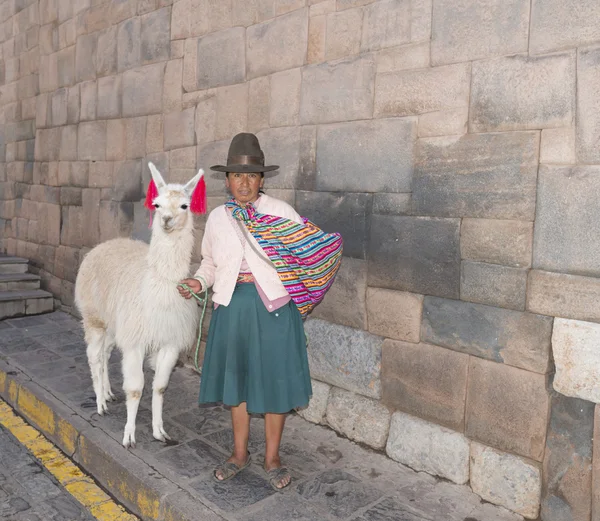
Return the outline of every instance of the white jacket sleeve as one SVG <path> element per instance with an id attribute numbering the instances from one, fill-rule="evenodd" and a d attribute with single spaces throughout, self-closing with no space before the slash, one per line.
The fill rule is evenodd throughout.
<path id="1" fill-rule="evenodd" d="M 202 282 L 203 289 L 207 290 L 214 284 L 216 267 L 214 263 L 212 254 L 213 238 L 213 228 L 210 217 L 207 221 L 201 247 L 201 254 L 202 258 L 200 266 L 193 277 Z M 206 283 L 207 287 L 205 289 L 203 284 Z"/>

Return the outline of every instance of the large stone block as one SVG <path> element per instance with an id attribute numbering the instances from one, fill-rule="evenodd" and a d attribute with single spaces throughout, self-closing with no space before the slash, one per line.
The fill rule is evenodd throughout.
<path id="1" fill-rule="evenodd" d="M 522 268 L 527 268 L 531 265 L 532 251 L 533 223 L 520 221 L 464 218 L 462 222 L 461 231 L 461 257 L 465 259 Z"/>
<path id="2" fill-rule="evenodd" d="M 389 457 L 418 471 L 423 471 L 442 477 L 459 484 L 465 484 L 469 479 L 469 440 L 459 433 L 401 412 L 395 412 L 392 416 L 386 452 Z"/>
<path id="3" fill-rule="evenodd" d="M 308 338 L 308 353 L 311 373 L 314 378 L 338 387 L 372 398 L 381 398 L 381 384 L 380 379 L 382 338 L 357 329 L 332 324 L 319 319 L 309 319 L 305 325 Z"/>
<path id="4" fill-rule="evenodd" d="M 443 296 L 451 298 L 459 298 L 460 272 L 459 233 L 460 223 L 459 219 L 441 219 L 422 217 L 379 215 L 372 215 L 371 220 L 368 281 L 369 286 L 389 288 L 424 294 Z"/>
<path id="5" fill-rule="evenodd" d="M 541 134 L 540 163 L 569 164 L 576 164 L 575 143 L 575 130 L 572 126 L 565 128 L 544 129 Z M 578 119 L 578 128 L 581 129 L 583 124 L 582 118 L 586 116 L 582 114 Z M 578 106 L 581 107 L 582 101 L 582 92 L 578 92 Z"/>
<path id="6" fill-rule="evenodd" d="M 142 42 L 141 35 L 141 19 L 136 17 L 125 21 L 119 25 L 117 40 L 117 63 L 118 71 L 122 72 L 141 65 L 141 46 Z"/>
<path id="7" fill-rule="evenodd" d="M 244 82 L 246 72 L 245 49 L 245 42 L 246 30 L 242 27 L 233 27 L 198 39 L 197 48 L 197 76 L 196 85 L 197 89 L 205 89 L 223 85 L 229 85 Z"/>
<path id="8" fill-rule="evenodd" d="M 429 137 L 455 135 L 459 135 L 467 133 L 468 119 L 468 107 L 462 107 L 460 108 L 434 112 L 420 115 L 419 118 L 419 137 Z"/>
<path id="9" fill-rule="evenodd" d="M 328 61 L 359 54 L 360 48 L 363 19 L 363 13 L 362 9 L 352 9 L 339 12 L 334 12 L 326 16 L 326 33 L 324 58 Z M 311 25 L 314 18 L 311 16 Z"/>
<path id="10" fill-rule="evenodd" d="M 279 174 L 274 177 L 269 179 L 265 184 L 266 189 L 270 188 L 285 189 L 292 189 L 296 187 L 300 173 L 300 156 L 301 134 L 300 128 L 296 127 L 282 127 L 262 131 L 257 134 L 266 158 L 269 163 L 279 165 Z M 225 160 L 226 154 L 225 155 L 220 161 Z"/>
<path id="11" fill-rule="evenodd" d="M 106 154 L 106 121 L 81 122 L 78 127 L 78 138 L 77 142 L 78 152 L 78 158 L 81 160 L 104 161 Z"/>
<path id="12" fill-rule="evenodd" d="M 117 73 L 118 69 L 117 49 L 118 39 L 118 26 L 112 26 L 99 33 L 98 36 L 96 52 L 96 72 L 99 76 L 103 76 Z"/>
<path id="13" fill-rule="evenodd" d="M 165 82 L 163 88 L 163 112 L 182 111 L 183 90 L 182 85 L 183 63 L 183 59 L 178 59 L 174 60 L 170 60 L 167 64 L 165 74 Z"/>
<path id="14" fill-rule="evenodd" d="M 530 3 L 526 0 L 486 0 L 482 1 L 466 0 L 436 0 L 433 19 L 432 60 L 435 65 L 449 63 L 464 62 L 494 56 L 514 54 L 528 51 L 528 36 Z"/>
<path id="15" fill-rule="evenodd" d="M 416 121 L 412 118 L 392 118 L 375 120 L 353 122 L 319 126 L 317 132 L 317 152 L 316 156 L 317 166 L 316 190 L 323 191 L 388 192 L 410 192 L 413 173 L 414 155 L 414 148 L 416 140 Z"/>
<path id="16" fill-rule="evenodd" d="M 113 175 L 113 182 L 111 199 L 115 201 L 127 201 L 136 202 L 141 200 L 143 196 L 141 181 L 142 167 L 141 161 L 137 160 L 131 160 L 120 162 L 115 164 Z"/>
<path id="17" fill-rule="evenodd" d="M 377 449 L 381 449 L 385 447 L 388 436 L 391 415 L 389 410 L 377 401 L 337 388 L 333 388 L 330 393 L 326 412 L 327 416 L 327 423 L 335 430 L 346 436 L 350 439 L 370 446 Z"/>
<path id="18" fill-rule="evenodd" d="M 303 71 L 302 93 L 300 108 L 300 124 L 313 124 L 362 119 L 370 119 L 373 114 L 373 94 L 375 86 L 375 65 L 374 58 L 370 55 L 365 55 L 360 57 L 347 59 L 332 63 L 313 65 L 306 67 Z"/>
<path id="19" fill-rule="evenodd" d="M 418 141 L 416 149 L 416 164 L 413 183 L 413 210 L 419 214 L 453 217 L 479 217 L 533 221 L 536 203 L 536 185 L 538 165 L 539 133 L 535 132 L 518 132 L 514 133 L 473 134 L 457 137 L 424 138 Z"/>
<path id="20" fill-rule="evenodd" d="M 465 399 L 466 394 L 469 356 L 440 347 L 426 344 L 418 344 L 389 340 L 385 340 L 382 351 L 382 402 L 395 409 L 399 409 L 410 414 L 461 432 L 464 430 Z"/>
<path id="21" fill-rule="evenodd" d="M 481 61 L 473 63 L 470 114 L 470 131 L 475 132 L 521 130 L 571 126 L 574 114 L 574 104 L 576 88 L 576 56 L 574 52 L 538 57 L 532 57 L 525 55 L 518 55 L 486 61 Z"/>
<path id="22" fill-rule="evenodd" d="M 527 284 L 527 269 L 522 269 L 477 262 L 463 261 L 461 268 L 461 299 L 470 302 L 524 311 L 525 307 Z"/>
<path id="23" fill-rule="evenodd" d="M 131 118 L 124 120 L 125 124 L 126 146 L 126 155 L 127 159 L 142 158 L 145 154 L 146 128 L 147 117 L 139 117 L 137 118 Z"/>
<path id="24" fill-rule="evenodd" d="M 195 135 L 194 131 L 195 115 L 195 109 L 192 107 L 180 112 L 173 112 L 164 116 L 164 149 L 167 150 L 191 146 L 195 144 Z"/>
<path id="25" fill-rule="evenodd" d="M 371 333 L 394 339 L 417 343 L 419 342 L 423 303 L 423 296 L 410 293 L 377 288 L 368 288 L 366 296 L 368 319 L 368 328 Z M 339 308 L 343 308 L 342 301 Z M 353 300 L 345 300 L 348 302 Z"/>
<path id="26" fill-rule="evenodd" d="M 404 45 L 383 50 L 377 53 L 377 73 L 380 74 L 405 70 L 426 68 L 430 66 L 430 42 L 421 42 L 416 44 Z"/>
<path id="27" fill-rule="evenodd" d="M 364 9 L 364 21 L 362 31 L 361 52 L 376 51 L 385 48 L 399 45 L 411 42 L 411 14 L 412 2 L 405 0 L 381 0 L 371 4 Z"/>
<path id="28" fill-rule="evenodd" d="M 567 396 L 588 400 L 600 404 L 600 390 L 598 383 L 600 376 L 600 354 L 598 347 L 600 340 L 600 324 L 581 321 L 556 318 L 552 338 L 552 346 L 556 372 L 553 384 L 555 390 Z"/>
<path id="29" fill-rule="evenodd" d="M 269 123 L 271 127 L 286 126 L 298 125 L 298 119 L 300 99 L 300 91 L 302 75 L 300 68 L 273 74 L 270 79 L 270 84 Z"/>
<path id="30" fill-rule="evenodd" d="M 600 163 L 600 151 L 597 143 L 600 138 L 600 104 L 598 103 L 597 86 L 600 81 L 600 47 L 578 50 L 577 69 L 577 110 L 576 147 L 577 157 L 580 162 L 591 163 Z"/>
<path id="31" fill-rule="evenodd" d="M 312 64 L 319 63 L 325 60 L 326 39 L 327 29 L 327 16 L 323 14 L 318 16 L 310 17 L 309 22 L 308 44 L 307 55 L 307 63 Z"/>
<path id="32" fill-rule="evenodd" d="M 120 119 L 116 119 L 107 121 L 106 161 L 116 161 L 125 160 L 127 156 L 127 145 L 126 120 Z"/>
<path id="33" fill-rule="evenodd" d="M 250 81 L 249 86 L 248 115 L 248 131 L 255 133 L 261 130 L 269 128 L 270 110 L 270 77 L 261 77 Z M 214 111 L 207 99 L 206 105 L 209 112 Z M 205 137 L 202 141 L 209 141 Z M 210 136 L 210 131 L 206 133 Z"/>
<path id="34" fill-rule="evenodd" d="M 370 194 L 348 193 L 305 192 L 299 191 L 296 195 L 296 210 L 302 215 L 308 218 L 321 228 L 327 232 L 340 232 L 344 241 L 344 256 L 366 260 L 367 256 L 370 223 L 369 208 L 372 197 Z"/>
<path id="35" fill-rule="evenodd" d="M 532 2 L 531 23 L 530 52 L 536 54 L 580 46 L 600 40 L 600 5 L 594 0 L 578 0 L 574 2 L 559 0 L 535 0 Z"/>
<path id="36" fill-rule="evenodd" d="M 35 159 L 38 161 L 59 161 L 60 146 L 61 132 L 60 128 L 51 128 L 49 129 L 41 129 L 36 131 L 35 152 Z"/>
<path id="37" fill-rule="evenodd" d="M 248 26 L 261 22 L 268 19 L 282 15 L 295 10 L 300 9 L 306 5 L 306 0 L 286 0 L 282 2 L 274 2 L 271 0 L 253 0 L 249 2 L 246 0 L 233 0 L 232 5 L 232 24 Z"/>
<path id="38" fill-rule="evenodd" d="M 373 198 L 373 214 L 390 215 L 411 215 L 411 193 L 376 193 Z"/>
<path id="39" fill-rule="evenodd" d="M 241 83 L 240 84 L 222 87 L 216 89 L 217 95 L 217 116 L 215 124 L 215 139 L 230 139 L 234 135 L 245 130 L 247 126 L 248 104 L 248 83 Z"/>
<path id="40" fill-rule="evenodd" d="M 76 74 L 76 46 L 72 46 L 56 53 L 50 57 L 50 62 L 55 64 L 56 67 L 57 81 L 56 87 L 72 86 L 75 82 Z M 52 72 L 50 85 L 54 84 L 53 72 Z M 41 83 L 41 73 L 40 75 L 40 85 Z M 52 88 L 48 90 L 53 90 Z"/>
<path id="41" fill-rule="evenodd" d="M 541 165 L 539 174 L 533 254 L 533 267 L 544 270 L 594 276 L 600 275 L 600 235 L 591 232 L 596 229 L 600 216 L 597 202 L 600 195 L 600 166 L 556 167 Z"/>
<path id="42" fill-rule="evenodd" d="M 315 318 L 320 318 L 327 321 L 360 329 L 366 329 L 367 321 L 365 296 L 367 279 L 367 261 L 344 257 L 334 283 L 322 302 L 315 308 L 311 315 Z M 381 334 L 376 332 L 371 330 L 374 334 Z M 352 306 L 347 306 L 350 301 Z"/>
<path id="43" fill-rule="evenodd" d="M 543 374 L 548 370 L 548 366 L 552 325 L 552 318 L 533 314 L 458 301 L 425 296 L 421 336 L 422 340 L 472 355 L 518 367 Z"/>
<path id="44" fill-rule="evenodd" d="M 226 193 L 225 182 L 222 174 L 210 173 L 210 166 L 217 164 L 225 164 L 230 143 L 230 138 L 229 140 L 213 141 L 197 147 L 198 159 L 197 164 L 199 168 L 203 168 L 208 173 L 205 177 L 208 196 L 220 196 L 225 197 Z M 263 146 L 261 140 L 261 147 Z"/>
<path id="45" fill-rule="evenodd" d="M 471 357 L 470 362 L 467 395 L 466 422 L 466 434 L 469 438 L 477 440 L 502 450 L 509 451 L 539 461 L 543 460 L 549 408 L 549 401 L 545 376 L 502 364 Z"/>
<path id="46" fill-rule="evenodd" d="M 53 93 L 51 96 L 51 120 L 52 126 L 59 126 L 67 124 L 67 105 L 68 89 L 62 88 Z"/>
<path id="47" fill-rule="evenodd" d="M 118 118 L 121 113 L 121 88 L 122 76 L 110 76 L 99 79 L 97 83 L 97 115 L 99 119 L 105 119 Z"/>
<path id="48" fill-rule="evenodd" d="M 541 472 L 539 468 L 513 455 L 501 452 L 472 441 L 471 448 L 471 486 L 474 492 L 487 501 L 505 507 L 530 519 L 534 519 L 538 516 L 542 482 Z"/>
<path id="49" fill-rule="evenodd" d="M 59 156 L 61 161 L 76 161 L 78 158 L 78 152 L 77 141 L 78 131 L 76 125 L 69 125 L 61 128 L 61 139 L 60 152 Z"/>
<path id="50" fill-rule="evenodd" d="M 583 400 L 557 395 L 551 397 L 551 410 L 549 428 L 547 436 L 546 449 L 543 465 L 543 475 L 544 481 L 542 491 L 541 520 L 589 520 L 591 515 L 592 475 L 592 458 L 594 427 L 594 404 Z"/>
<path id="51" fill-rule="evenodd" d="M 98 100 L 97 93 L 97 81 L 87 81 L 80 84 L 80 121 L 91 121 L 96 119 L 97 104 Z"/>
<path id="52" fill-rule="evenodd" d="M 249 27 L 246 31 L 246 63 L 248 79 L 266 75 L 304 65 L 308 40 L 308 8 L 304 8 L 279 17 L 267 22 Z"/>
<path id="53" fill-rule="evenodd" d="M 151 12 L 141 17 L 141 46 L 140 50 L 142 63 L 148 63 L 156 61 L 168 60 L 170 52 L 170 33 L 171 11 L 171 7 L 166 7 Z"/>
<path id="54" fill-rule="evenodd" d="M 77 39 L 75 55 L 76 75 L 77 82 L 96 79 L 96 71 L 95 60 L 98 35 L 95 33 L 85 35 L 80 35 Z"/>
<path id="55" fill-rule="evenodd" d="M 162 94 L 164 78 L 165 63 L 158 63 L 131 70 L 127 70 L 123 75 L 123 89 L 122 108 L 124 117 L 138 116 L 150 114 L 157 114 L 161 112 L 162 108 Z"/>
<path id="56" fill-rule="evenodd" d="M 586 321 L 600 322 L 600 279 L 593 277 L 585 277 L 535 270 L 529 272 L 528 288 L 527 309 L 533 312 L 548 315 Z"/>
<path id="57" fill-rule="evenodd" d="M 414 115 L 444 110 L 460 108 L 468 106 L 469 99 L 471 72 L 470 63 L 461 64 L 415 70 L 410 70 L 378 74 L 375 92 L 375 117 Z"/>
<path id="58" fill-rule="evenodd" d="M 312 380 L 311 385 L 313 393 L 307 407 L 296 411 L 301 417 L 310 422 L 319 424 L 323 422 L 326 413 L 331 387 L 330 385 L 320 382 L 316 380 Z"/>

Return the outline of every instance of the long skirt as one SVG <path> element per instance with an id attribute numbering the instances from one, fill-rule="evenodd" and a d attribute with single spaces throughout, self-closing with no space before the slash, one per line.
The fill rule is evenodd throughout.
<path id="1" fill-rule="evenodd" d="M 249 413 L 286 413 L 295 408 L 306 406 L 312 393 L 306 346 L 306 338 L 300 313 L 293 301 L 269 314 L 253 283 L 237 284 L 229 306 L 220 305 L 213 312 L 208 334 L 206 350 L 202 370 L 199 403 L 221 403 L 235 407 L 245 401 Z"/>

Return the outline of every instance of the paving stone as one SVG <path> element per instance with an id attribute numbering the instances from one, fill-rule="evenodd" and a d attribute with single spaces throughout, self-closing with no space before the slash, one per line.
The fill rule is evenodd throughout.
<path id="1" fill-rule="evenodd" d="M 352 440 L 363 443 L 377 449 L 384 448 L 387 440 L 390 422 L 390 411 L 377 401 L 334 387 L 330 393 L 326 411 L 328 424 L 335 430 Z"/>
<path id="2" fill-rule="evenodd" d="M 337 232 L 341 234 L 344 241 L 344 249 L 343 254 L 347 257 L 363 260 L 367 259 L 368 237 L 370 224 L 369 207 L 372 198 L 370 194 L 365 194 L 330 192 L 305 192 L 299 191 L 296 195 L 296 209 L 300 214 L 305 216 L 326 232 Z"/>
<path id="3" fill-rule="evenodd" d="M 148 63 L 156 61 L 168 60 L 170 52 L 170 30 L 171 8 L 167 7 L 148 13 L 141 17 L 141 47 L 140 51 L 142 63 Z"/>
<path id="4" fill-rule="evenodd" d="M 419 214 L 454 217 L 471 217 L 533 221 L 535 209 L 536 180 L 538 167 L 537 151 L 539 138 L 537 132 L 520 132 L 516 133 L 473 134 L 457 137 L 422 138 L 417 143 L 415 169 L 413 183 L 413 211 Z"/>
<path id="5" fill-rule="evenodd" d="M 368 286 L 400 290 L 424 294 L 431 294 L 458 299 L 460 278 L 459 231 L 459 219 L 435 219 L 424 217 L 417 217 L 372 215 L 371 220 L 371 232 L 369 250 Z"/>
<path id="6" fill-rule="evenodd" d="M 212 407 L 201 406 L 177 415 L 172 418 L 175 422 L 177 422 L 196 434 L 203 435 L 229 427 L 231 421 L 230 414 L 222 406 Z"/>
<path id="7" fill-rule="evenodd" d="M 421 337 L 424 341 L 490 360 L 507 364 L 543 374 L 548 371 L 552 318 L 535 314 L 452 300 L 425 296 Z"/>
<path id="8" fill-rule="evenodd" d="M 576 164 L 575 149 L 575 144 L 576 140 L 574 127 L 565 128 L 543 129 L 541 135 L 540 163 L 569 164 Z M 578 129 L 582 127 L 582 121 L 580 117 Z M 577 97 L 581 100 L 582 95 L 580 92 Z"/>
<path id="9" fill-rule="evenodd" d="M 368 54 L 364 56 L 337 61 L 332 64 L 310 65 L 303 70 L 303 77 L 300 110 L 300 124 L 314 124 L 363 119 L 370 119 L 373 115 L 373 98 L 375 75 L 375 65 L 374 58 Z"/>
<path id="10" fill-rule="evenodd" d="M 312 312 L 310 316 L 339 324 L 362 329 L 366 329 L 367 311 L 365 296 L 367 279 L 367 262 L 362 260 L 344 257 L 334 283 L 323 300 Z M 352 301 L 352 308 L 348 310 L 347 303 Z"/>
<path id="11" fill-rule="evenodd" d="M 210 34 L 199 39 L 197 43 L 197 69 L 196 90 L 206 89 L 219 86 L 236 84 L 244 81 L 246 73 L 245 48 L 245 42 L 246 30 L 242 27 L 235 27 Z"/>
<path id="12" fill-rule="evenodd" d="M 600 162 L 600 153 L 597 146 L 600 121 L 600 110 L 598 106 L 597 99 L 594 95 L 595 87 L 600 79 L 600 47 L 579 50 L 577 58 L 577 103 L 576 152 L 578 162 L 595 163 Z"/>
<path id="13" fill-rule="evenodd" d="M 481 61 L 473 63 L 470 115 L 470 132 L 521 130 L 570 126 L 573 120 L 576 85 L 575 52 L 539 57 L 532 57 L 525 55 L 519 55 L 487 61 Z"/>
<path id="14" fill-rule="evenodd" d="M 262 521 L 266 519 L 282 519 L 287 518 L 296 521 L 310 521 L 318 519 L 323 520 L 327 519 L 321 509 L 312 505 L 310 501 L 305 500 L 297 495 L 285 495 L 276 496 L 277 501 L 266 500 L 263 502 L 264 506 L 259 511 L 251 513 L 242 513 L 239 519 L 243 521 Z"/>
<path id="15" fill-rule="evenodd" d="M 182 476 L 186 478 L 196 478 L 201 472 L 205 472 L 220 463 L 223 455 L 214 449 L 206 450 L 202 451 L 200 455 L 188 444 L 168 448 L 156 455 L 157 460 L 168 467 L 173 477 Z M 204 443 L 202 447 L 208 447 Z"/>
<path id="16" fill-rule="evenodd" d="M 594 427 L 594 404 L 586 401 L 555 394 L 551 399 L 551 408 L 549 428 L 543 465 L 543 479 L 541 513 L 541 519 L 591 519 L 592 471 L 592 458 Z"/>
<path id="17" fill-rule="evenodd" d="M 504 506 L 530 519 L 534 519 L 538 516 L 541 490 L 541 474 L 540 469 L 513 455 L 501 452 L 477 443 L 473 442 L 471 446 L 471 485 L 474 491 L 484 499 L 498 505 Z"/>
<path id="18" fill-rule="evenodd" d="M 130 70 L 141 64 L 141 49 L 142 45 L 141 28 L 141 18 L 132 18 L 120 24 L 118 28 L 117 45 L 117 62 L 118 72 Z"/>
<path id="19" fill-rule="evenodd" d="M 389 338 L 411 342 L 419 342 L 423 302 L 423 296 L 410 293 L 377 288 L 367 288 L 366 299 L 368 318 L 368 330 L 374 334 Z M 345 302 L 353 301 L 349 299 Z"/>
<path id="20" fill-rule="evenodd" d="M 162 91 L 164 79 L 165 66 L 163 62 L 131 70 L 127 70 L 123 75 L 123 89 L 122 108 L 124 117 L 138 116 L 150 114 L 156 114 L 162 112 Z"/>
<path id="21" fill-rule="evenodd" d="M 411 70 L 378 74 L 375 92 L 375 117 L 403 116 L 416 115 L 430 112 L 468 107 L 471 72 L 469 64 L 453 65 L 416 70 Z"/>
<path id="22" fill-rule="evenodd" d="M 466 434 L 469 438 L 477 440 L 502 450 L 509 451 L 540 462 L 543 458 L 549 407 L 549 399 L 545 383 L 545 376 L 520 369 L 471 357 L 470 361 L 466 416 Z"/>
<path id="23" fill-rule="evenodd" d="M 205 435 L 204 439 L 209 441 L 213 445 L 217 446 L 226 454 L 231 454 L 234 446 L 234 441 L 233 432 L 230 425 L 229 428 L 221 430 Z M 265 432 L 263 427 L 258 425 L 257 425 L 256 421 L 250 425 L 249 442 L 248 449 L 255 459 L 258 460 L 258 455 L 264 450 L 265 440 Z"/>
<path id="24" fill-rule="evenodd" d="M 185 147 L 189 147 L 195 145 L 195 109 L 192 107 L 180 112 L 175 112 L 164 115 L 164 150 L 170 150 Z"/>
<path id="25" fill-rule="evenodd" d="M 459 433 L 401 412 L 395 412 L 392 416 L 389 436 L 386 448 L 386 452 L 389 457 L 418 471 L 425 471 L 431 474 L 437 475 L 460 484 L 466 483 L 469 478 L 469 440 Z"/>
<path id="26" fill-rule="evenodd" d="M 464 419 L 468 366 L 468 355 L 424 343 L 414 344 L 385 339 L 382 350 L 382 390 L 383 402 L 390 407 L 461 432 L 464 430 Z"/>
<path id="27" fill-rule="evenodd" d="M 322 423 L 326 412 L 331 386 L 325 383 L 312 379 L 311 384 L 313 393 L 310 399 L 308 406 L 304 408 L 296 410 L 297 414 L 306 420 L 315 423 Z"/>
<path id="28" fill-rule="evenodd" d="M 514 54 L 528 51 L 529 3 L 525 0 L 488 0 L 481 2 L 470 0 L 461 0 L 457 2 L 449 0 L 436 1 L 433 19 L 432 62 L 437 65 L 449 63 L 464 62 L 494 56 Z"/>
<path id="29" fill-rule="evenodd" d="M 411 118 L 391 118 L 368 121 L 353 122 L 319 126 L 317 132 L 317 166 L 316 189 L 320 191 L 392 192 L 409 192 L 412 180 L 414 159 L 414 148 L 416 140 L 416 121 Z M 370 174 L 364 175 L 367 170 Z"/>
<path id="30" fill-rule="evenodd" d="M 470 302 L 517 310 L 525 311 L 528 270 L 477 262 L 463 261 L 461 268 L 461 299 Z"/>
<path id="31" fill-rule="evenodd" d="M 314 378 L 332 385 L 373 398 L 379 398 L 381 394 L 380 374 L 382 338 L 357 329 L 353 329 L 346 326 L 335 325 L 318 319 L 310 319 L 305 326 L 309 338 L 308 345 L 308 354 L 311 373 Z"/>
<path id="32" fill-rule="evenodd" d="M 246 32 L 246 56 L 247 78 L 249 79 L 304 65 L 308 36 L 308 9 L 300 9 L 269 21 L 249 27 Z"/>
<path id="33" fill-rule="evenodd" d="M 597 206 L 595 202 L 600 193 L 600 180 L 598 176 L 600 166 L 560 167 L 541 165 L 539 175 L 534 242 L 533 268 L 544 270 L 575 274 L 596 276 L 600 274 L 600 242 L 589 231 L 595 229 L 597 221 Z"/>
<path id="34" fill-rule="evenodd" d="M 533 223 L 520 221 L 464 218 L 462 222 L 461 231 L 461 258 L 471 260 L 521 268 L 527 268 L 531 265 L 532 253 Z"/>

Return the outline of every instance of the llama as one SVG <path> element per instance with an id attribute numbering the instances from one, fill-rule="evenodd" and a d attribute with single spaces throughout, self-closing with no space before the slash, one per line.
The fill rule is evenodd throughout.
<path id="1" fill-rule="evenodd" d="M 81 314 L 87 346 L 87 354 L 99 415 L 107 413 L 107 402 L 114 399 L 109 380 L 108 361 L 115 344 L 122 353 L 123 388 L 126 395 L 127 418 L 123 438 L 123 446 L 135 448 L 135 422 L 144 384 L 143 364 L 146 359 L 154 370 L 152 401 L 152 425 L 154 438 L 164 442 L 170 438 L 164 430 L 162 414 L 163 396 L 180 353 L 194 344 L 199 320 L 198 307 L 194 299 L 187 300 L 181 297 L 177 288 L 178 282 L 188 276 L 194 242 L 192 211 L 196 202 L 196 195 L 204 188 L 203 169 L 185 185 L 167 184 L 151 161 L 149 165 L 154 184 L 150 184 L 147 206 L 155 208 L 150 244 L 125 238 L 112 239 L 96 246 L 85 257 L 78 272 L 75 288 L 75 302 Z"/>

